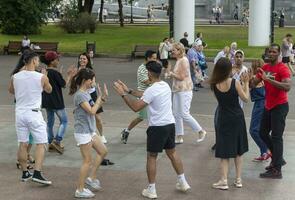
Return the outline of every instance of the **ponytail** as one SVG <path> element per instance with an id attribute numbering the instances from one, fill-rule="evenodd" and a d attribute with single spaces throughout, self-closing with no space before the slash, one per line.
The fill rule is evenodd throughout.
<path id="1" fill-rule="evenodd" d="M 91 79 L 92 80 L 95 75 L 93 71 L 91 69 L 87 68 L 79 70 L 77 74 L 74 76 L 73 77 L 70 84 L 70 88 L 69 95 L 73 95 L 76 92 L 83 82 L 83 81 Z"/>

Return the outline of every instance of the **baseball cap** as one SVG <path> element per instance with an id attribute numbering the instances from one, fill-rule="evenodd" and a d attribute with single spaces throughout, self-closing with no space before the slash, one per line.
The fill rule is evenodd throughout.
<path id="1" fill-rule="evenodd" d="M 157 74 L 160 74 L 162 70 L 162 65 L 159 63 L 155 61 L 151 61 L 146 64 L 146 69 L 149 71 L 153 72 Z"/>
<path id="2" fill-rule="evenodd" d="M 244 52 L 242 50 L 238 49 L 239 50 L 236 50 L 234 55 L 236 55 L 238 53 L 242 54 L 243 58 L 244 56 Z"/>
<path id="3" fill-rule="evenodd" d="M 59 58 L 59 54 L 56 53 L 58 52 L 52 51 L 47 51 L 44 56 L 44 57 L 46 61 L 50 62 L 58 58 Z"/>

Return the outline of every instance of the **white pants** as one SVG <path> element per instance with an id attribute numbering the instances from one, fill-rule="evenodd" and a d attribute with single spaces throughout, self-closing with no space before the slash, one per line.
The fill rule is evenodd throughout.
<path id="1" fill-rule="evenodd" d="M 186 91 L 184 92 L 174 92 L 173 95 L 173 112 L 175 119 L 176 123 L 175 126 L 176 132 L 176 136 L 180 135 L 184 135 L 183 121 L 187 123 L 192 129 L 194 132 L 198 132 L 202 130 L 202 128 L 196 120 L 192 117 L 190 113 L 190 109 L 192 97 L 193 96 L 192 91 Z"/>

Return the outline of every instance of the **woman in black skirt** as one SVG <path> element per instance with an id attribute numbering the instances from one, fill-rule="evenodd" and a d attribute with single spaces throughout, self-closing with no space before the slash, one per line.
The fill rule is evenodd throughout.
<path id="1" fill-rule="evenodd" d="M 218 106 L 216 124 L 216 147 L 215 156 L 221 159 L 220 167 L 221 169 L 221 178 L 218 182 L 213 184 L 212 187 L 218 189 L 227 190 L 228 188 L 227 178 L 230 158 L 234 158 L 236 171 L 236 179 L 234 183 L 235 187 L 241 188 L 242 186 L 241 174 L 242 166 L 242 155 L 248 151 L 248 145 L 246 123 L 245 124 L 244 114 L 239 104 L 239 96 L 246 103 L 249 99 L 249 76 L 247 72 L 241 75 L 241 83 L 230 77 L 232 69 L 232 65 L 227 57 L 219 59 L 214 68 L 210 82 L 211 90 L 213 91 L 218 102 Z"/>

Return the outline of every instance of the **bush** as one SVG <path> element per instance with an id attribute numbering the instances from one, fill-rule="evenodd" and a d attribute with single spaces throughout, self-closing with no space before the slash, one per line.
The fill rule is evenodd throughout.
<path id="1" fill-rule="evenodd" d="M 66 7 L 64 16 L 60 23 L 60 26 L 68 33 L 85 33 L 88 29 L 90 33 L 94 33 L 96 29 L 96 19 L 92 16 L 86 12 L 82 13 L 79 14 L 76 6 L 72 4 L 72 5 Z"/>

